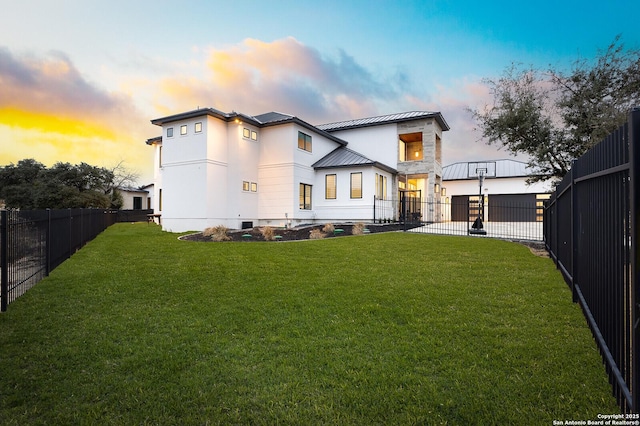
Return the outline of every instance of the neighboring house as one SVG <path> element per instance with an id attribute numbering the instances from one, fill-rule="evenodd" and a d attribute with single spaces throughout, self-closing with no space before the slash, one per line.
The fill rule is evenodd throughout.
<path id="1" fill-rule="evenodd" d="M 439 112 L 410 112 L 314 126 L 294 116 L 275 112 L 252 116 L 234 112 L 226 113 L 207 107 L 150 121 L 162 128 L 162 135 L 145 141 L 155 149 L 154 187 L 155 213 L 162 215 L 163 229 L 175 232 L 199 230 L 218 225 L 236 228 L 266 225 L 277 226 L 295 226 L 300 224 L 351 221 L 370 221 L 374 219 L 375 199 L 392 199 L 407 193 L 433 197 L 440 186 L 442 173 L 441 158 L 442 133 L 450 129 Z"/>
<path id="2" fill-rule="evenodd" d="M 480 191 L 479 182 L 479 174 L 484 174 L 482 193 L 484 197 L 484 220 L 498 222 L 529 221 L 543 221 L 543 201 L 549 198 L 549 184 L 542 182 L 528 184 L 527 179 L 533 176 L 534 172 L 524 162 L 508 159 L 486 161 L 468 162 L 459 162 L 444 167 L 442 177 L 442 201 L 449 206 L 443 214 L 443 220 L 466 221 L 474 218 L 477 214 L 477 206 Z"/>
<path id="3" fill-rule="evenodd" d="M 153 189 L 153 184 L 140 188 L 133 188 L 129 187 L 123 188 L 119 188 L 118 190 L 122 196 L 123 202 L 121 209 L 126 210 L 133 210 L 152 209 L 151 202 L 151 196 Z"/>

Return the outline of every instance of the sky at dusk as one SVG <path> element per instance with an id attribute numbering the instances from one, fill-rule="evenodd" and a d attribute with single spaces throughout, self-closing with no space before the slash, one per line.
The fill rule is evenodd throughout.
<path id="1" fill-rule="evenodd" d="M 625 47 L 640 48 L 640 0 L 576 1 L 375 1 L 229 1 L 65 0 L 0 0 L 0 166 L 31 157 L 49 166 L 59 161 L 109 167 L 121 162 L 140 174 L 139 185 L 152 182 L 152 150 L 144 141 L 160 134 L 160 128 L 149 123 L 152 119 L 204 106 L 256 115 L 271 111 L 287 113 L 314 124 L 416 110 L 441 111 L 452 129 L 443 136 L 443 165 L 455 162 L 507 158 L 509 153 L 484 145 L 466 108 L 479 108 L 492 100 L 483 78 L 498 78 L 512 62 L 538 67 L 568 69 L 577 58 L 592 58 L 620 34 Z"/>

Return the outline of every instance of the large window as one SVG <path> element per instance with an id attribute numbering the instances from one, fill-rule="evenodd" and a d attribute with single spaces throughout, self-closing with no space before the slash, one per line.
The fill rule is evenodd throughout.
<path id="1" fill-rule="evenodd" d="M 336 199 L 337 187 L 337 174 L 326 174 L 325 177 L 325 199 Z"/>
<path id="2" fill-rule="evenodd" d="M 362 174 L 363 173 L 360 172 L 356 173 L 351 173 L 351 198 L 362 198 Z"/>
<path id="3" fill-rule="evenodd" d="M 141 210 L 142 208 L 142 197 L 134 196 L 133 199 L 133 209 L 136 210 Z"/>
<path id="4" fill-rule="evenodd" d="M 300 193 L 299 198 L 299 208 L 305 210 L 311 210 L 312 185 L 300 183 L 299 189 Z"/>
<path id="5" fill-rule="evenodd" d="M 423 148 L 422 133 L 418 132 L 414 133 L 411 133 L 399 135 L 399 161 L 418 161 L 423 160 Z"/>
<path id="6" fill-rule="evenodd" d="M 302 132 L 298 132 L 298 148 L 309 152 L 312 152 L 312 140 L 311 136 L 306 134 Z"/>

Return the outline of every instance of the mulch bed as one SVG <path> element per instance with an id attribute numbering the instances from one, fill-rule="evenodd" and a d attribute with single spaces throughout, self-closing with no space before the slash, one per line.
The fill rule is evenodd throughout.
<path id="1" fill-rule="evenodd" d="M 312 230 L 317 229 L 322 230 L 324 225 L 309 225 L 307 226 L 301 226 L 287 229 L 281 228 L 274 228 L 274 234 L 281 237 L 275 241 L 307 240 Z M 259 226 L 254 228 L 239 230 L 230 230 L 227 235 L 232 239 L 229 241 L 265 241 Z M 388 232 L 404 230 L 405 228 L 403 224 L 367 224 L 366 228 L 371 233 Z M 344 236 L 352 235 L 352 230 L 353 224 L 335 224 L 335 229 L 342 229 L 343 233 L 327 234 L 324 238 L 334 238 Z M 180 237 L 183 240 L 205 242 L 212 242 L 211 237 L 205 237 L 201 232 Z M 243 237 L 243 235 L 251 235 L 251 237 Z"/>

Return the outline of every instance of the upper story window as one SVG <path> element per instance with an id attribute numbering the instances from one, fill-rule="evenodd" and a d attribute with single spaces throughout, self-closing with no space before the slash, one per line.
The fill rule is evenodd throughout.
<path id="1" fill-rule="evenodd" d="M 196 122 L 194 126 L 194 131 L 195 133 L 199 133 L 202 132 L 202 122 Z"/>
<path id="2" fill-rule="evenodd" d="M 399 135 L 399 161 L 419 161 L 423 160 L 423 149 L 422 132 L 417 132 L 415 133 L 403 134 Z"/>
<path id="3" fill-rule="evenodd" d="M 298 148 L 309 152 L 312 152 L 312 137 L 302 132 L 298 132 Z"/>
<path id="4" fill-rule="evenodd" d="M 166 129 L 167 135 L 168 138 L 173 137 L 173 127 L 171 127 Z"/>
<path id="5" fill-rule="evenodd" d="M 180 128 L 180 135 L 186 135 L 187 133 L 187 125 L 181 125 Z"/>
<path id="6" fill-rule="evenodd" d="M 256 131 L 248 129 L 249 128 L 243 128 L 243 138 L 250 139 L 254 141 L 257 141 L 258 137 L 258 135 Z"/>

